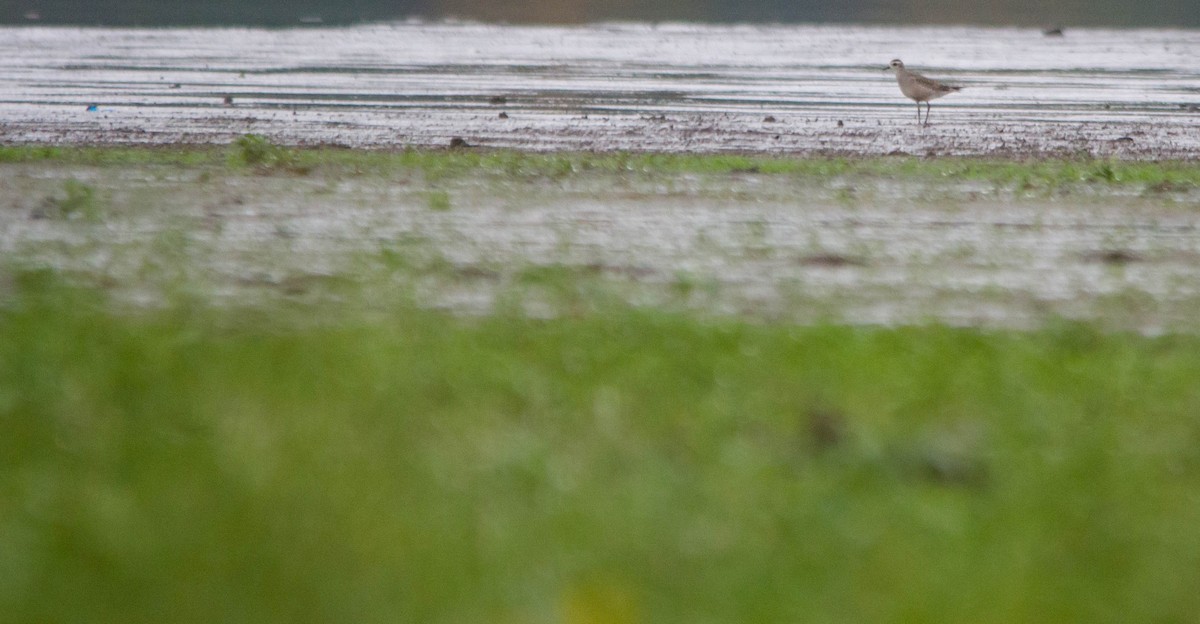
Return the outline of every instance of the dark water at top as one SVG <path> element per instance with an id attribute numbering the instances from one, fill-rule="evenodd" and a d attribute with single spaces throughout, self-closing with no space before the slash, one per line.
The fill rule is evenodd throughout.
<path id="1" fill-rule="evenodd" d="M 105 25 L 236 25 L 281 26 L 301 24 L 337 24 L 404 19 L 414 17 L 433 19 L 456 18 L 511 23 L 578 23 L 609 21 L 759 22 L 791 23 L 822 22 L 861 22 L 895 24 L 963 24 L 1035 26 L 1200 27 L 1200 2 L 1193 0 L 1005 0 L 1001 1 L 923 0 L 662 0 L 648 2 L 644 0 L 203 0 L 192 2 L 169 0 L 0 0 L 0 23 L 100 24 Z"/>

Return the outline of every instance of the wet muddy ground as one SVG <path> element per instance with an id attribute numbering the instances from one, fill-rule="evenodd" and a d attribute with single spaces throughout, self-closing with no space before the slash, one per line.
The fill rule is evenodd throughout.
<path id="1" fill-rule="evenodd" d="M 258 133 L 285 144 L 335 144 L 359 147 L 444 146 L 456 137 L 471 145 L 539 150 L 739 151 L 759 153 L 1069 155 L 1195 159 L 1200 149 L 1200 31 L 1067 29 L 1062 36 L 1047 36 L 1035 29 L 820 26 L 738 26 L 606 24 L 574 27 L 533 27 L 414 22 L 350 27 L 272 30 L 212 29 L 0 28 L 0 142 L 14 143 L 225 143 L 242 134 Z M 901 96 L 891 75 L 880 69 L 897 56 L 913 68 L 966 88 L 933 104 L 931 126 L 917 127 L 915 105 Z"/>
<path id="2" fill-rule="evenodd" d="M 0 201 L 0 252 L 8 266 L 52 267 L 142 305 L 181 294 L 225 303 L 350 301 L 382 305 L 400 294 L 424 305 L 472 315 L 510 307 L 532 315 L 570 314 L 611 302 L 766 320 L 898 324 L 934 321 L 985 327 L 1031 327 L 1061 317 L 1148 332 L 1200 329 L 1200 197 L 1195 189 L 1162 191 L 1084 184 L 1068 189 L 1025 191 L 976 182 L 845 177 L 822 180 L 776 175 L 575 175 L 563 180 L 516 180 L 486 175 L 428 182 L 418 175 L 259 175 L 143 167 L 115 171 L 74 166 L 8 165 L 0 168 L 0 185 L 9 190 Z"/>

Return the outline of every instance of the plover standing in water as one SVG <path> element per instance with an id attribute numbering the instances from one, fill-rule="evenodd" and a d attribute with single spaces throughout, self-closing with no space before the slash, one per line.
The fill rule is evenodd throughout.
<path id="1" fill-rule="evenodd" d="M 921 124 L 921 103 L 926 102 L 926 112 L 924 124 L 928 126 L 930 100 L 936 99 L 950 93 L 958 91 L 963 87 L 945 85 L 937 81 L 908 70 L 900 59 L 893 59 L 884 71 L 891 70 L 895 73 L 900 89 L 903 94 L 917 103 L 918 115 L 918 124 Z"/>

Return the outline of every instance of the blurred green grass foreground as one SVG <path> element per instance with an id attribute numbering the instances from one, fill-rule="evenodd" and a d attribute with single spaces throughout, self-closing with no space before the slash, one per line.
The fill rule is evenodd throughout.
<path id="1" fill-rule="evenodd" d="M 458 623 L 589 624 L 772 622 L 1193 622 L 1200 611 L 1200 339 L 1195 333 L 1149 336 L 1056 320 L 1027 331 L 925 325 L 888 328 L 733 317 L 629 303 L 578 286 L 574 274 L 548 274 L 570 296 L 561 313 L 535 318 L 516 304 L 475 316 L 433 310 L 356 273 L 337 281 L 327 297 L 269 297 L 247 305 L 214 303 L 187 271 L 162 270 L 166 301 L 133 306 L 114 282 L 8 256 L 0 260 L 0 623 Z M 1200 170 L 1194 163 L 876 159 L 857 161 L 707 155 L 537 155 L 513 152 L 290 150 L 247 136 L 233 150 L 0 147 L 0 164 L 22 168 L 11 180 L 37 190 L 47 169 L 67 176 L 58 195 L 7 202 L 17 225 L 79 223 L 105 244 L 105 221 L 135 210 L 72 176 L 82 170 L 96 180 L 133 172 L 206 184 L 211 177 L 394 181 L 419 172 L 431 212 L 446 212 L 450 197 L 435 183 L 457 177 L 556 182 L 581 176 L 762 175 L 973 181 L 1049 196 L 1134 191 L 1188 211 Z M 154 214 L 178 198 L 157 198 L 138 209 Z M 135 286 L 159 273 L 133 271 Z"/>
<path id="2" fill-rule="evenodd" d="M 1147 337 L 1064 323 L 1034 331 L 781 325 L 626 307 L 542 321 L 505 313 L 469 319 L 407 306 L 322 324 L 198 304 L 117 312 L 99 291 L 67 285 L 48 270 L 14 276 L 0 304 L 0 622 L 423 622 L 428 623 L 847 622 L 1187 622 L 1200 613 L 1200 344 L 1196 336 Z"/>

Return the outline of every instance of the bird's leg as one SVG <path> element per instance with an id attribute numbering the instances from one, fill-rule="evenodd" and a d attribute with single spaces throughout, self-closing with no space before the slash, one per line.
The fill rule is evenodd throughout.
<path id="1" fill-rule="evenodd" d="M 921 123 L 921 111 L 920 102 L 918 101 L 916 102 L 918 117 L 918 125 L 922 124 Z"/>

